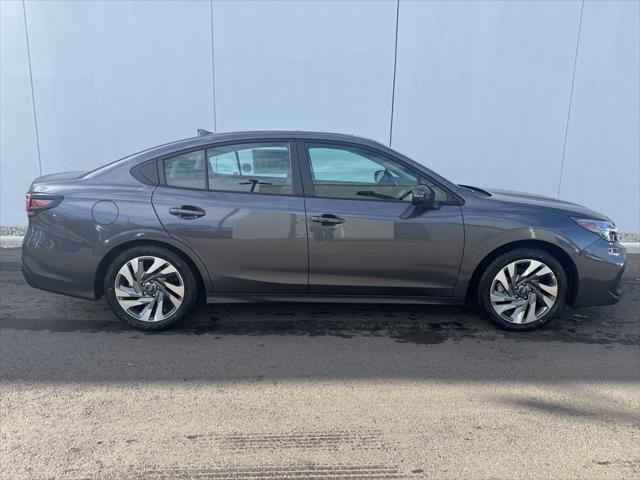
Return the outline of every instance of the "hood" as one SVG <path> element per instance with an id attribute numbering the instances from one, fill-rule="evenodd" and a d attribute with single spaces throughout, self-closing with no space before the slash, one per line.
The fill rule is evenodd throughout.
<path id="1" fill-rule="evenodd" d="M 609 220 L 607 216 L 580 205 L 556 198 L 540 195 L 528 193 L 505 190 L 494 188 L 483 188 L 464 186 L 462 188 L 467 188 L 480 195 L 488 200 L 492 200 L 512 203 L 526 205 L 540 208 L 553 209 L 565 214 L 573 216 L 598 219 Z"/>

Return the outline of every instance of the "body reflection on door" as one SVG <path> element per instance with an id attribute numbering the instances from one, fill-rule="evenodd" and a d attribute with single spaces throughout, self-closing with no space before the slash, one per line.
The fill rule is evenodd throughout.
<path id="1" fill-rule="evenodd" d="M 324 226 L 318 222 L 309 221 L 309 292 L 326 294 L 383 295 L 388 294 L 438 296 L 448 296 L 452 294 L 462 256 L 464 237 L 462 215 L 458 206 L 446 205 L 437 210 L 424 210 L 420 214 L 408 213 L 416 208 L 403 202 L 388 202 L 311 198 L 307 202 L 307 218 L 328 213 L 337 215 L 344 219 L 344 223 Z"/>
<path id="2" fill-rule="evenodd" d="M 214 293 L 305 293 L 308 279 L 307 232 L 305 221 L 304 200 L 300 197 L 219 192 L 191 191 L 158 187 L 154 194 L 154 205 L 161 220 L 169 233 L 183 240 L 201 257 L 206 264 L 213 282 Z M 206 210 L 206 216 L 191 220 L 180 219 L 168 213 L 170 208 L 181 204 L 196 205 Z"/>

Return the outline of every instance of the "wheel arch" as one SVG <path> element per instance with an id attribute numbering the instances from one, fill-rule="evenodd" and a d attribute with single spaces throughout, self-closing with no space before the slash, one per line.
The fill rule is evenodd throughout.
<path id="1" fill-rule="evenodd" d="M 544 240 L 521 240 L 507 243 L 496 248 L 487 254 L 478 264 L 474 270 L 467 287 L 466 296 L 467 301 L 471 301 L 474 299 L 481 276 L 484 271 L 491 262 L 500 255 L 512 250 L 520 248 L 532 248 L 542 250 L 552 255 L 563 266 L 568 278 L 567 304 L 574 304 L 577 293 L 579 280 L 576 266 L 570 255 L 560 247 Z"/>
<path id="2" fill-rule="evenodd" d="M 99 298 L 105 293 L 103 287 L 105 274 L 111 261 L 119 255 L 130 248 L 149 245 L 165 248 L 180 256 L 187 264 L 191 269 L 198 284 L 198 295 L 199 299 L 206 297 L 207 289 L 205 286 L 209 283 L 208 273 L 204 270 L 204 266 L 199 266 L 185 251 L 170 243 L 161 240 L 145 238 L 144 239 L 130 240 L 119 244 L 108 251 L 101 259 L 96 270 L 94 281 L 95 298 Z"/>

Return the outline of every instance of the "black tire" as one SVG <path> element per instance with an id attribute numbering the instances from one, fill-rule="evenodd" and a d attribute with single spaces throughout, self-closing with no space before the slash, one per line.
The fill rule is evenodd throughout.
<path id="1" fill-rule="evenodd" d="M 126 250 L 115 257 L 108 266 L 104 279 L 104 290 L 108 303 L 119 319 L 129 326 L 139 330 L 148 331 L 155 331 L 164 329 L 177 324 L 184 319 L 196 303 L 198 296 L 198 284 L 195 274 L 189 264 L 178 254 L 169 249 L 153 245 L 142 245 Z M 115 289 L 116 276 L 121 267 L 127 262 L 137 257 L 154 256 L 166 261 L 173 265 L 182 278 L 184 289 L 181 305 L 170 315 L 166 318 L 157 322 L 145 321 L 136 318 L 125 311 L 116 298 Z"/>
<path id="2" fill-rule="evenodd" d="M 532 248 L 518 248 L 497 256 L 485 269 L 479 281 L 477 295 L 480 306 L 494 324 L 501 328 L 513 331 L 525 331 L 537 329 L 555 318 L 563 310 L 568 290 L 568 277 L 560 262 L 552 255 L 546 251 Z M 513 323 L 507 320 L 497 313 L 491 302 L 491 290 L 494 278 L 504 268 L 512 262 L 527 259 L 537 260 L 545 264 L 553 273 L 557 282 L 557 293 L 554 304 L 538 319 L 529 323 Z"/>

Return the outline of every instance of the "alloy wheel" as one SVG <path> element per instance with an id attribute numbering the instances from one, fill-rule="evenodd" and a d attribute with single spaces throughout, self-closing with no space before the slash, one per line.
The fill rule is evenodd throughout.
<path id="1" fill-rule="evenodd" d="M 161 322 L 176 312 L 183 302 L 185 289 L 183 278 L 175 267 L 167 260 L 154 256 L 140 256 L 127 261 L 119 270 L 115 279 L 115 295 L 119 304 L 127 314 L 138 320 L 146 322 Z"/>
<path id="2" fill-rule="evenodd" d="M 555 304 L 558 293 L 558 284 L 556 276 L 550 268 L 542 262 L 532 259 L 522 259 L 510 263 L 501 269 L 494 278 L 491 285 L 490 298 L 493 309 L 502 319 L 515 324 L 525 324 L 533 322 L 543 317 Z"/>

